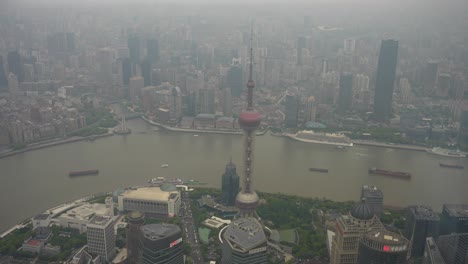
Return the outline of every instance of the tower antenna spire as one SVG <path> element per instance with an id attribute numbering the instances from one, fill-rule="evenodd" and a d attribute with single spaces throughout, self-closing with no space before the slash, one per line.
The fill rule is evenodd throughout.
<path id="1" fill-rule="evenodd" d="M 253 80 L 253 59 L 254 61 L 253 52 L 253 20 L 251 23 L 250 42 L 250 49 L 249 68 L 249 78 L 247 84 L 248 91 L 247 98 L 247 109 L 252 111 L 253 107 L 253 90 L 255 86 L 255 84 Z"/>

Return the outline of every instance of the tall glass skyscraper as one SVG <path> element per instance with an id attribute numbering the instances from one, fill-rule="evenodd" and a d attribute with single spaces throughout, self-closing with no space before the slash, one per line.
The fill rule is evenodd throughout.
<path id="1" fill-rule="evenodd" d="M 374 104 L 374 119 L 377 121 L 384 121 L 390 118 L 392 113 L 392 101 L 396 71 L 398 48 L 398 41 L 389 39 L 390 40 L 383 40 L 381 44 L 376 78 Z"/>

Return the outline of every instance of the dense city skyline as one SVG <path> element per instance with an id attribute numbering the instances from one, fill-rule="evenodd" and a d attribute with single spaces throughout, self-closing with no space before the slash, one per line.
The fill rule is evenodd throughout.
<path id="1" fill-rule="evenodd" d="M 0 2 L 0 117 L 1 211 L 6 213 L 0 224 L 0 263 L 67 263 L 180 264 L 185 263 L 260 264 L 269 263 L 326 264 L 465 264 L 468 260 L 468 194 L 464 191 L 468 150 L 468 2 L 464 1 L 442 1 L 299 0 L 287 1 L 139 0 L 135 1 L 9 0 Z"/>

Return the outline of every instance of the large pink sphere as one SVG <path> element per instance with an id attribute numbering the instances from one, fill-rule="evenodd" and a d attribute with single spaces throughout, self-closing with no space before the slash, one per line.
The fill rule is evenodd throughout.
<path id="1" fill-rule="evenodd" d="M 244 111 L 246 112 L 242 112 L 239 117 L 239 123 L 242 128 L 250 129 L 254 129 L 259 127 L 261 121 L 261 117 L 259 113 L 255 111 Z"/>

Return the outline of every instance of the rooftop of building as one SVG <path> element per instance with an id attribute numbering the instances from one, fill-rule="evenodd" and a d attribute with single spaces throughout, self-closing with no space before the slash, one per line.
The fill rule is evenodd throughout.
<path id="1" fill-rule="evenodd" d="M 446 211 L 450 216 L 455 217 L 468 217 L 468 204 L 444 204 L 444 211 Z"/>
<path id="2" fill-rule="evenodd" d="M 435 220 L 439 221 L 439 217 L 438 214 L 434 213 L 432 209 L 430 207 L 424 206 L 411 206 L 407 208 L 416 219 Z"/>
<path id="3" fill-rule="evenodd" d="M 252 249 L 261 244 L 266 242 L 266 237 L 262 226 L 256 219 L 252 218 L 242 218 L 234 221 L 227 227 L 223 235 L 224 239 L 235 245 L 243 250 L 248 250 Z"/>
<path id="4" fill-rule="evenodd" d="M 33 239 L 28 240 L 25 244 L 31 246 L 38 246 L 42 244 L 43 242 L 44 241 Z"/>
<path id="5" fill-rule="evenodd" d="M 36 215 L 33 219 L 34 220 L 46 220 L 52 216 L 49 214 L 38 214 L 40 215 Z"/>
<path id="6" fill-rule="evenodd" d="M 167 186 L 163 186 L 159 187 L 155 186 L 151 186 L 147 187 L 133 188 L 127 190 L 121 194 L 124 198 L 129 199 L 145 200 L 154 201 L 154 200 L 161 201 L 168 201 L 170 198 L 172 193 L 178 193 L 177 189 L 170 188 Z"/>
<path id="7" fill-rule="evenodd" d="M 197 119 L 215 119 L 215 115 L 213 114 L 205 113 L 201 113 L 197 115 L 196 118 Z"/>
<path id="8" fill-rule="evenodd" d="M 145 225 L 140 228 L 144 237 L 151 240 L 157 240 L 174 235 L 178 233 L 181 233 L 181 230 L 179 226 L 171 224 L 161 223 L 163 224 L 151 224 Z"/>
<path id="9" fill-rule="evenodd" d="M 112 221 L 112 217 L 108 216 L 94 216 L 89 223 L 90 224 L 94 225 L 105 226 L 110 222 Z"/>
<path id="10" fill-rule="evenodd" d="M 105 215 L 107 212 L 106 206 L 107 205 L 98 203 L 92 204 L 88 203 L 84 203 L 84 204 L 69 210 L 60 216 L 60 218 L 72 219 L 77 220 L 88 220 L 93 216 L 97 214 L 100 215 Z"/>
<path id="11" fill-rule="evenodd" d="M 375 197 L 375 196 L 379 197 L 383 197 L 383 193 L 378 187 L 371 185 L 364 185 L 363 184 L 362 189 L 363 194 L 367 194 L 366 195 Z"/>
<path id="12" fill-rule="evenodd" d="M 385 230 L 377 230 L 375 231 L 371 231 L 366 233 L 363 237 L 364 237 L 374 242 L 378 242 L 380 244 L 391 246 L 402 246 L 394 248 L 394 251 L 399 251 L 406 250 L 408 246 L 409 242 L 405 237 L 396 233 Z M 378 245 L 373 243 L 375 247 L 376 246 Z M 384 251 L 386 251 L 384 245 Z"/>

